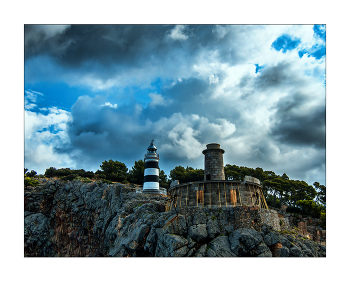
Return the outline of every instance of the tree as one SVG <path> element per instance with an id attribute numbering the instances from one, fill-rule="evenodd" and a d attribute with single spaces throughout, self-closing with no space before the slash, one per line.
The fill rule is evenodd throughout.
<path id="1" fill-rule="evenodd" d="M 31 171 L 26 173 L 26 176 L 33 178 L 37 173 L 36 171 L 32 170 Z"/>
<path id="2" fill-rule="evenodd" d="M 159 176 L 159 185 L 160 187 L 168 189 L 170 185 L 169 186 L 169 181 L 167 180 L 167 176 L 162 169 L 161 171 L 160 169 Z"/>
<path id="3" fill-rule="evenodd" d="M 170 171 L 170 178 L 173 180 L 179 180 L 180 183 L 192 182 L 197 181 L 202 181 L 204 178 L 204 170 L 202 169 L 195 169 L 191 167 L 187 167 L 186 170 L 184 167 L 180 166 L 176 166 L 173 170 Z"/>
<path id="4" fill-rule="evenodd" d="M 185 182 L 187 182 L 202 181 L 204 178 L 204 170 L 202 169 L 195 169 L 191 167 L 187 167 L 186 170 L 186 177 Z"/>
<path id="5" fill-rule="evenodd" d="M 186 169 L 184 167 L 180 166 L 176 166 L 173 170 L 170 171 L 170 178 L 173 180 L 179 180 L 180 183 L 184 183 L 186 178 Z"/>
<path id="6" fill-rule="evenodd" d="M 317 203 L 312 200 L 300 200 L 298 201 L 297 202 L 297 206 L 299 206 L 301 208 L 302 212 L 304 215 L 308 215 L 315 218 L 319 218 L 321 217 L 321 213 L 323 210 L 324 209 L 323 206 Z"/>
<path id="7" fill-rule="evenodd" d="M 104 161 L 100 167 L 107 180 L 116 181 L 120 182 L 127 179 L 127 173 L 128 169 L 124 163 L 117 161 L 110 160 L 108 161 Z"/>
<path id="8" fill-rule="evenodd" d="M 50 178 L 48 177 L 53 177 L 57 175 L 57 171 L 56 168 L 52 167 L 48 168 L 50 169 L 46 169 L 44 176 Z"/>
<path id="9" fill-rule="evenodd" d="M 137 161 L 136 160 L 134 165 L 132 168 L 129 172 L 128 179 L 129 177 L 129 181 L 140 185 L 143 184 L 144 180 L 144 178 L 145 162 L 141 159 Z"/>
<path id="10" fill-rule="evenodd" d="M 321 186 L 319 182 L 314 182 L 313 185 L 317 191 L 316 200 L 314 201 L 319 202 L 323 205 L 326 206 L 326 186 L 322 185 Z"/>

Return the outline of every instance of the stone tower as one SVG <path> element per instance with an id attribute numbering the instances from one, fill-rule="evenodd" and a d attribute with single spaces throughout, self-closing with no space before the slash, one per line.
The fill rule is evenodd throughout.
<path id="1" fill-rule="evenodd" d="M 224 150 L 220 148 L 220 144 L 215 143 L 211 143 L 206 145 L 207 149 L 203 150 L 202 152 L 205 156 L 205 168 L 204 179 L 205 181 L 212 180 L 225 180 L 224 165 L 223 159 L 223 155 L 225 152 Z"/>
<path id="2" fill-rule="evenodd" d="M 147 152 L 144 159 L 145 163 L 144 178 L 143 191 L 146 192 L 159 192 L 159 164 L 158 166 L 159 160 L 159 154 L 156 153 L 157 149 L 153 144 L 154 140 L 153 139 L 150 145 L 147 150 Z"/>

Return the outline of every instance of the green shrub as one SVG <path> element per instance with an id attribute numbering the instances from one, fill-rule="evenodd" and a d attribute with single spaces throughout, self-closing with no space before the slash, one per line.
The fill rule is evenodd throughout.
<path id="1" fill-rule="evenodd" d="M 69 174 L 71 175 L 64 176 L 60 178 L 62 181 L 71 181 L 78 177 L 78 175 L 76 174 Z"/>
<path id="2" fill-rule="evenodd" d="M 34 180 L 29 177 L 26 176 L 24 179 L 24 185 L 25 187 L 32 186 L 32 187 L 37 186 L 39 185 L 39 181 L 38 180 Z"/>
<path id="3" fill-rule="evenodd" d="M 321 221 L 321 224 L 320 224 L 323 229 L 326 229 L 326 211 L 322 212 L 320 214 Z"/>

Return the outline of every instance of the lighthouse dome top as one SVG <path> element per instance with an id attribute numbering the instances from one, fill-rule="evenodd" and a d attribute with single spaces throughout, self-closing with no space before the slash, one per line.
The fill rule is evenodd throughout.
<path id="1" fill-rule="evenodd" d="M 155 145 L 153 144 L 154 140 L 152 139 L 151 143 L 147 150 L 151 152 L 155 152 L 157 149 Z"/>

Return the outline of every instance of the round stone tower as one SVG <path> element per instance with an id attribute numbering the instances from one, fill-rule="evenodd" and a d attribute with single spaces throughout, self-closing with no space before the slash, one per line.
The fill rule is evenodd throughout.
<path id="1" fill-rule="evenodd" d="M 202 152 L 205 156 L 205 168 L 204 179 L 205 181 L 210 180 L 225 180 L 224 165 L 223 159 L 223 155 L 225 152 L 224 150 L 220 148 L 220 144 L 215 143 L 211 143 L 206 145 L 207 149 L 203 150 Z"/>
<path id="2" fill-rule="evenodd" d="M 159 155 L 156 153 L 157 149 L 153 144 L 154 140 L 153 139 L 150 145 L 147 150 L 147 152 L 144 159 L 145 163 L 144 178 L 143 191 L 151 192 L 155 192 L 159 191 Z"/>

